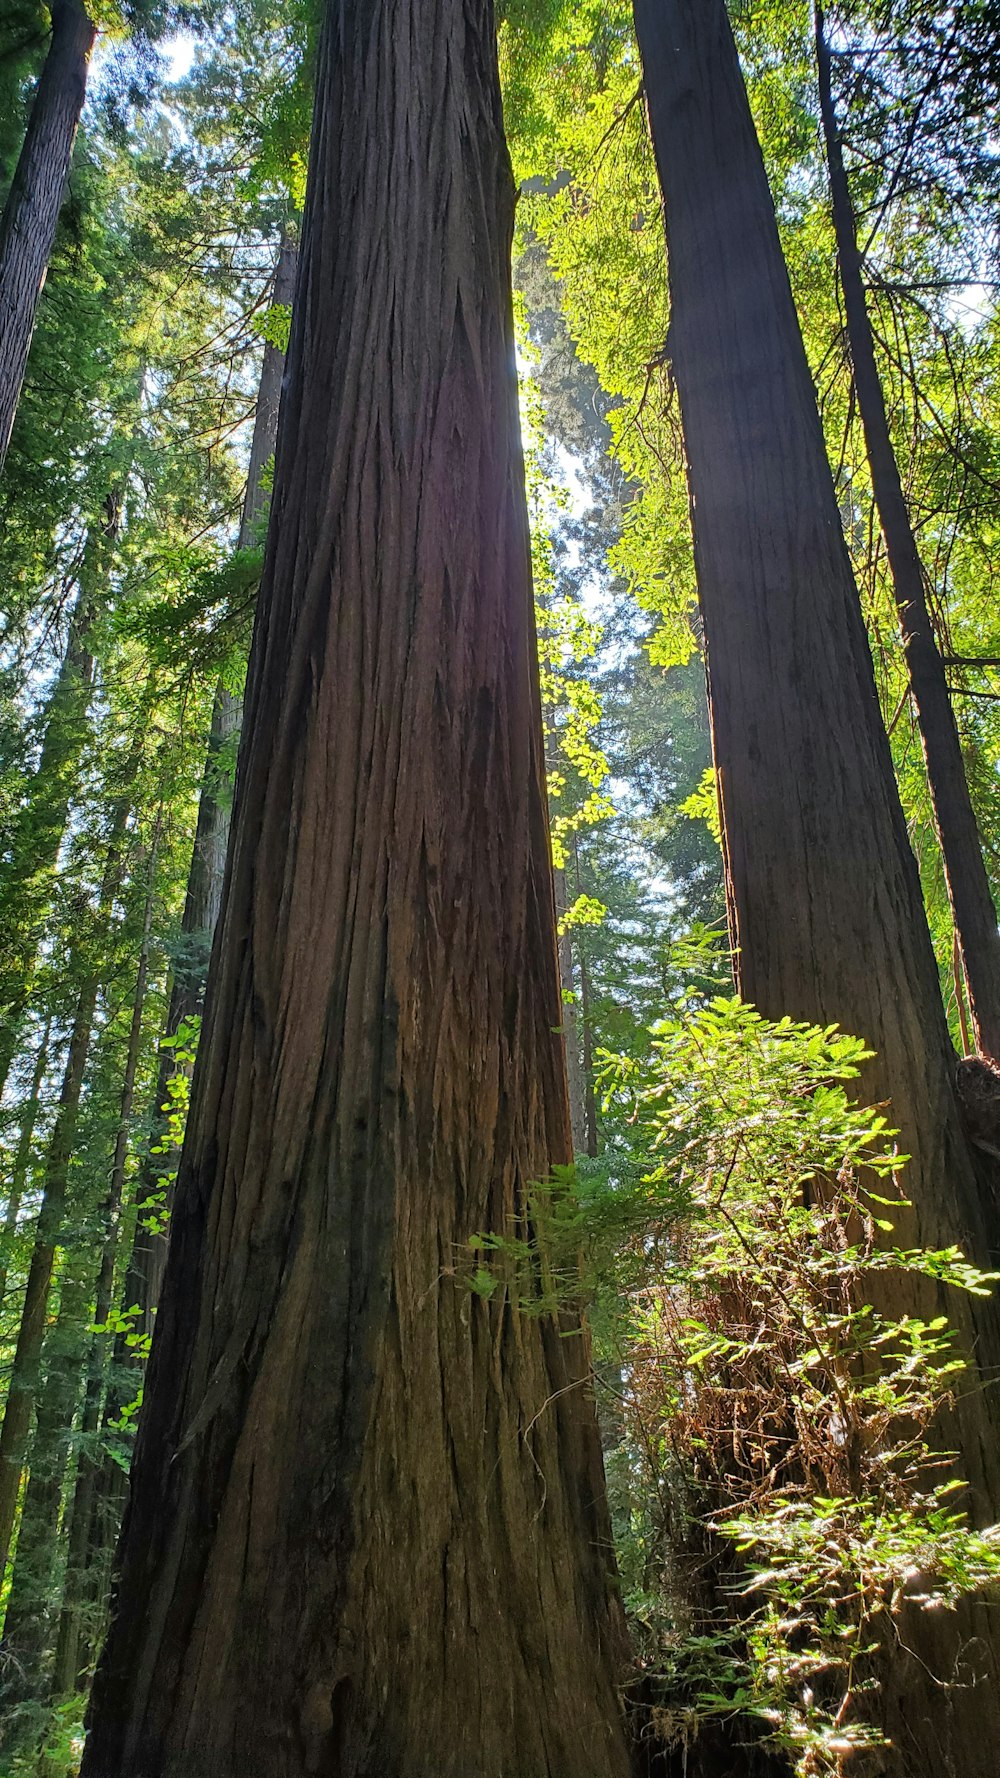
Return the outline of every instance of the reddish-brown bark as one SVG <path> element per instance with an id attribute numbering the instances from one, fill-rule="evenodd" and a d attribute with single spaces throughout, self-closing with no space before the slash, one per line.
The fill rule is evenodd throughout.
<path id="1" fill-rule="evenodd" d="M 49 0 L 53 33 L 34 99 L 24 142 L 0 221 L 0 469 L 7 451 L 28 357 L 37 307 L 52 248 L 77 128 L 85 99 L 89 62 L 97 29 L 78 0 Z"/>
<path id="2" fill-rule="evenodd" d="M 583 1332 L 462 1286 L 463 1250 L 470 1237 L 523 1219 L 528 1186 L 570 1155 L 523 476 L 516 411 L 509 262 L 514 191 L 502 132 L 493 9 L 484 0 L 330 0 L 321 54 L 307 211 L 226 884 L 126 1527 L 116 1610 L 95 1690 L 85 1778 L 469 1778 L 624 1778 L 628 1763 L 615 1685 L 621 1631 L 611 1583 L 600 1455 Z"/>
<path id="3" fill-rule="evenodd" d="M 943 663 L 927 601 L 924 571 L 897 464 L 875 352 L 853 207 L 833 99 L 830 55 L 825 36 L 822 7 L 814 8 L 820 100 L 831 187 L 832 207 L 854 385 L 865 438 L 875 502 L 886 548 L 955 927 L 962 958 L 978 1051 L 1000 1062 L 1000 933 Z"/>
<path id="4" fill-rule="evenodd" d="M 870 1098 L 890 1100 L 905 1154 L 912 1214 L 897 1213 L 897 1240 L 936 1247 L 958 1241 L 976 1262 L 990 1264 L 996 1239 L 995 1201 L 978 1176 L 955 1099 L 956 1060 L 949 1040 L 915 861 L 910 851 L 820 420 L 769 191 L 724 0 L 634 0 L 649 113 L 664 199 L 671 295 L 669 350 L 684 426 L 698 583 L 706 639 L 714 749 L 719 781 L 730 917 L 740 991 L 766 1014 L 842 1025 L 877 1049 L 863 1083 Z M 948 1770 L 988 1778 L 999 1731 L 995 1681 L 945 1694 L 929 1675 L 996 1673 L 995 1630 L 988 1611 L 970 1608 L 960 1619 L 924 1618 L 909 1627 L 925 1665 L 898 1650 L 886 1709 L 906 1778 L 933 1778 Z M 1000 1410 L 975 1374 L 942 1439 L 959 1450 L 973 1514 L 992 1521 L 1000 1510 Z M 949 1313 L 986 1375 L 1000 1362 L 997 1307 L 900 1283 L 887 1300 L 902 1312 Z"/>

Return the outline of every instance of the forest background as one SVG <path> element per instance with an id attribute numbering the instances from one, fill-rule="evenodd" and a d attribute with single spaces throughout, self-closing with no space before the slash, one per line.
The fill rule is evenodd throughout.
<path id="1" fill-rule="evenodd" d="M 725 888 L 658 187 L 630 8 L 588 3 L 508 7 L 499 28 L 508 134 L 520 189 L 515 265 L 518 339 L 576 1174 L 538 1189 L 553 1299 L 577 1292 L 580 1249 L 596 1342 L 596 1383 L 622 1579 L 637 1658 L 636 1710 L 657 1758 L 718 1772 L 734 1745 L 777 1770 L 840 1773 L 883 1758 L 886 1627 L 914 1604 L 951 1605 L 1000 1571 L 992 1528 L 969 1522 L 926 1438 L 957 1385 L 961 1357 L 942 1315 L 872 1309 L 865 1279 L 894 1262 L 960 1291 L 988 1293 L 991 1280 L 949 1246 L 892 1248 L 892 1207 L 907 1184 L 891 1145 L 892 1109 L 854 1110 L 849 1094 L 871 1035 L 769 1023 L 732 998 Z M 98 1648 L 159 1279 L 226 838 L 308 153 L 316 9 L 240 0 L 235 5 L 137 6 L 104 12 L 16 418 L 0 481 L 0 1066 L 5 1076 L 0 1124 L 0 1548 L 4 1549 L 0 1771 L 66 1773 L 79 1747 L 84 1692 Z M 973 0 L 931 16 L 913 0 L 844 0 L 824 21 L 879 380 L 991 888 L 1000 876 L 1000 628 L 993 573 L 1000 532 L 1000 347 L 996 310 L 1000 21 Z M 976 1023 L 935 817 L 844 309 L 812 8 L 795 0 L 741 0 L 730 7 L 813 377 L 956 1053 L 976 1052 Z M 0 23 L 0 193 L 10 186 L 48 44 L 50 15 L 32 0 L 11 0 Z M 469 1290 L 520 1294 L 534 1255 L 513 1233 L 470 1256 Z M 835 1385 L 841 1412 L 879 1426 L 879 1461 L 844 1483 L 842 1424 L 826 1412 Z M 795 1457 L 774 1461 L 774 1425 L 792 1414 Z M 802 1198 L 802 1179 L 837 1181 L 837 1193 Z M 805 1457 L 805 1425 L 828 1427 Z M 861 1189 L 863 1160 L 884 1196 Z"/>

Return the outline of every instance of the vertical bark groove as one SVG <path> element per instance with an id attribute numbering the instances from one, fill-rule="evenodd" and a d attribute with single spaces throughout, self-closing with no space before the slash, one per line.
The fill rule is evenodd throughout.
<path id="1" fill-rule="evenodd" d="M 830 55 L 825 35 L 823 9 L 815 6 L 815 25 L 820 101 L 853 379 L 865 438 L 875 502 L 886 547 L 908 671 L 923 746 L 932 804 L 955 926 L 964 965 L 970 1010 L 979 1052 L 1000 1062 L 1000 931 L 968 785 L 959 736 L 944 669 L 927 602 L 924 570 L 909 514 L 888 423 L 884 394 L 876 360 L 854 215 L 833 98 Z"/>
<path id="2" fill-rule="evenodd" d="M 49 0 L 52 23 L 51 41 L 35 95 L 24 143 L 0 222 L 0 471 L 7 452 L 27 362 L 37 307 L 51 252 L 77 128 L 85 99 L 89 61 L 97 30 L 79 0 Z"/>
<path id="3" fill-rule="evenodd" d="M 609 1579 L 609 1535 L 585 1337 L 570 1317 L 561 1327 L 464 1289 L 454 1275 L 469 1236 L 524 1216 L 528 1186 L 570 1155 L 523 475 L 516 412 L 510 285 L 513 186 L 502 133 L 493 10 L 486 0 L 330 0 L 321 54 L 307 207 L 265 574 L 258 609 L 227 876 L 125 1531 L 115 1616 L 95 1687 L 85 1778 L 471 1778 L 624 1778 L 628 1763 L 614 1678 L 622 1624 Z"/>
<path id="4" fill-rule="evenodd" d="M 771 198 L 723 0 L 634 0 L 647 103 L 664 200 L 671 295 L 669 347 L 684 427 L 698 584 L 706 636 L 714 751 L 719 778 L 728 900 L 740 991 L 766 1015 L 842 1025 L 878 1051 L 861 1087 L 867 1099 L 890 1101 L 909 1163 L 904 1181 L 914 1206 L 896 1217 L 899 1244 L 962 1245 L 977 1263 L 990 1265 L 996 1240 L 996 1213 L 974 1166 L 956 1104 L 955 1069 L 915 862 L 909 848 L 858 598 Z M 972 1607 L 951 1618 L 925 1616 L 913 1629 L 921 1655 L 937 1673 L 949 1673 L 962 1638 L 993 1681 L 949 1694 L 948 1711 L 926 1669 L 900 1649 L 886 1706 L 907 1778 L 934 1778 L 945 1769 L 988 1778 L 998 1738 L 995 1631 L 986 1608 Z M 1000 1431 L 995 1393 L 978 1386 L 1000 1360 L 997 1305 L 900 1285 L 892 1306 L 924 1315 L 947 1311 L 980 1369 L 941 1436 L 958 1451 L 974 1517 L 994 1520 L 1000 1505 L 996 1456 Z"/>

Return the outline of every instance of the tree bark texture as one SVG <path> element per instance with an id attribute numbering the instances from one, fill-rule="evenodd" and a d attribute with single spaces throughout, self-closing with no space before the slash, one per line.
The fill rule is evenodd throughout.
<path id="1" fill-rule="evenodd" d="M 915 862 L 910 851 L 813 388 L 779 240 L 772 201 L 723 0 L 634 0 L 649 114 L 664 198 L 671 294 L 670 352 L 684 426 L 699 592 L 706 636 L 714 751 L 719 778 L 730 923 L 741 993 L 765 1014 L 839 1025 L 866 1038 L 877 1053 L 862 1084 L 867 1099 L 889 1099 L 909 1163 L 904 1180 L 914 1211 L 895 1220 L 901 1245 L 960 1243 L 977 1262 L 989 1264 L 997 1241 L 996 1211 L 975 1171 L 955 1098 L 955 1071 Z M 967 1778 L 993 1770 L 998 1732 L 996 1683 L 949 1695 L 947 1711 L 922 1668 L 899 1657 L 898 1672 L 909 1691 L 896 1728 L 908 1778 L 959 1770 Z M 960 1452 L 974 1516 L 992 1520 L 1000 1507 L 998 1403 L 973 1380 L 943 1438 Z M 900 1308 L 923 1314 L 947 1311 L 986 1375 L 1000 1360 L 996 1303 L 972 1304 L 953 1291 L 932 1303 L 901 1286 Z M 940 1674 L 955 1660 L 955 1620 L 937 1619 L 943 1648 L 931 1653 L 925 1617 L 919 1649 Z M 983 1665 L 995 1670 L 994 1630 L 985 1612 L 971 1611 Z"/>
<path id="2" fill-rule="evenodd" d="M 517 421 L 510 284 L 513 185 L 502 133 L 493 10 L 485 0 L 330 0 L 320 56 L 310 184 L 226 885 L 125 1529 L 116 1610 L 95 1686 L 85 1778 L 487 1778 L 623 1778 L 628 1765 L 615 1682 L 621 1639 L 586 1341 L 577 1321 L 550 1321 L 462 1286 L 463 1252 L 476 1232 L 523 1227 L 529 1186 L 570 1155 L 523 474 Z"/>
<path id="3" fill-rule="evenodd" d="M 830 54 L 825 35 L 822 7 L 816 6 L 815 17 L 820 103 L 828 162 L 833 216 L 855 391 L 865 439 L 874 496 L 887 553 L 954 922 L 961 951 L 973 1025 L 979 1052 L 1000 1063 L 1000 930 L 965 771 L 960 738 L 926 596 L 925 575 L 902 484 L 889 426 L 883 389 L 876 360 L 854 214 L 833 98 Z"/>
<path id="4" fill-rule="evenodd" d="M 168 1040 L 202 1011 L 208 957 L 221 905 L 232 803 L 221 778 L 220 757 L 242 726 L 243 700 L 220 683 L 216 690 L 181 928 L 182 945 L 175 962 L 164 1032 Z M 67 1603 L 61 1619 L 54 1678 L 56 1696 L 72 1691 L 94 1655 L 85 1626 L 97 1622 L 127 1495 L 127 1482 L 117 1454 L 108 1448 L 98 1477 L 80 1477 L 87 1498 L 75 1508 L 67 1574 Z M 275 450 L 285 354 L 269 342 L 264 349 L 238 547 L 250 548 L 259 534 L 266 497 L 264 471 Z M 167 1234 L 139 1216 L 123 1284 L 122 1311 L 132 1318 L 129 1330 L 150 1339 L 162 1287 L 167 1247 Z M 144 1359 L 119 1333 L 113 1351 L 114 1382 L 104 1403 L 102 1424 L 106 1440 L 137 1393 Z M 297 245 L 286 230 L 281 238 L 272 291 L 272 304 L 291 307 L 299 259 Z M 140 1170 L 136 1201 L 141 1204 L 175 1171 L 178 1158 L 149 1153 Z M 168 1082 L 178 1065 L 174 1048 L 161 1048 L 152 1121 L 154 1138 L 164 1130 Z M 172 1192 L 169 1183 L 161 1215 L 172 1213 Z"/>
<path id="5" fill-rule="evenodd" d="M 0 222 L 0 470 L 7 451 L 25 372 L 37 308 L 52 248 L 78 124 L 85 99 L 90 57 L 97 31 L 79 0 L 48 0 L 53 23 L 51 41 L 35 95 L 23 146 Z"/>

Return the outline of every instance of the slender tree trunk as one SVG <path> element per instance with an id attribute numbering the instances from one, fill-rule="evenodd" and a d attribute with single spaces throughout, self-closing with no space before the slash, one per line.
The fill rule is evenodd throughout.
<path id="1" fill-rule="evenodd" d="M 890 433 L 883 390 L 877 365 L 854 216 L 833 99 L 830 55 L 824 31 L 823 9 L 816 5 L 815 22 L 820 101 L 829 172 L 833 214 L 854 384 L 865 438 L 874 497 L 885 542 L 954 921 L 961 950 L 977 1049 L 1000 1063 L 1000 928 L 983 856 L 947 680 L 927 602 L 924 570 L 910 518 Z"/>
<path id="2" fill-rule="evenodd" d="M 57 1696 L 75 1689 L 78 1672 L 82 1613 L 88 1600 L 87 1578 L 91 1557 L 101 1555 L 88 1547 L 97 1481 L 102 1465 L 93 1448 L 100 1425 L 106 1368 L 107 1334 L 98 1330 L 92 1337 L 80 1431 L 80 1453 L 75 1486 L 68 1514 L 66 1575 L 54 1663 L 53 1688 Z M 115 1146 L 107 1196 L 102 1215 L 104 1235 L 94 1298 L 94 1323 L 97 1330 L 105 1329 L 111 1312 L 136 1078 L 142 1047 L 143 1017 L 148 983 L 158 843 L 154 839 L 149 862 L 149 875 L 131 1020 L 124 1067 Z M 16 1641 L 9 1634 L 6 1639 L 17 1654 Z M 53 1522 L 51 1530 L 53 1544 L 58 1528 Z"/>
<path id="3" fill-rule="evenodd" d="M 71 1156 L 100 983 L 97 972 L 87 973 L 78 995 L 56 1117 L 46 1159 L 43 1192 L 0 1437 L 0 1577 L 6 1567 L 14 1527 L 21 1476 L 39 1378 L 40 1363 L 56 1249 L 63 1223 Z M 129 801 L 123 796 L 116 807 L 98 904 L 99 911 L 107 911 L 120 885 L 122 869 L 122 846 Z"/>
<path id="4" fill-rule="evenodd" d="M 580 945 L 578 958 L 580 982 L 580 1022 L 582 1033 L 582 1085 L 584 1110 L 585 1150 L 589 1158 L 596 1158 L 599 1152 L 597 1105 L 593 1049 L 593 1030 L 590 988 L 590 972 L 585 947 Z M 574 855 L 577 897 L 583 894 L 578 842 L 574 835 Z"/>
<path id="5" fill-rule="evenodd" d="M 0 1437 L 0 1574 L 5 1570 L 13 1533 L 22 1473 L 38 1384 L 46 1321 L 57 1244 L 63 1225 L 70 1159 L 99 986 L 94 976 L 80 990 L 65 1067 L 56 1120 L 47 1155 L 44 1187 Z"/>
<path id="6" fill-rule="evenodd" d="M 53 244 L 76 133 L 85 98 L 89 63 L 97 29 L 78 0 L 49 0 L 53 33 L 33 103 L 25 139 L 0 222 L 0 470 L 7 452 L 27 362 L 37 307 Z"/>
<path id="7" fill-rule="evenodd" d="M 866 1097 L 889 1100 L 910 1162 L 905 1179 L 914 1210 L 896 1215 L 901 1245 L 961 1243 L 976 1261 L 989 1263 L 995 1226 L 961 1125 L 955 1091 L 956 1060 L 950 1044 L 916 866 L 908 842 L 815 396 L 724 0 L 634 0 L 649 113 L 665 205 L 671 296 L 669 346 L 685 434 L 699 592 L 706 637 L 714 750 L 719 779 L 730 922 L 741 992 L 766 1014 L 839 1025 L 866 1038 L 878 1052 L 863 1081 Z M 985 1778 L 995 1765 L 997 1688 L 994 1681 L 947 1696 L 901 1648 L 894 1668 L 902 1708 L 889 1693 L 885 1707 L 908 1778 L 936 1778 L 944 1770 Z M 943 1438 L 960 1452 L 974 1514 L 994 1518 L 1000 1505 L 997 1399 L 973 1380 Z M 917 1282 L 900 1285 L 895 1307 L 924 1315 L 945 1309 L 986 1374 L 1000 1361 L 997 1308 L 941 1292 L 930 1304 Z M 994 1629 L 984 1608 L 948 1619 L 928 1613 L 912 1631 L 933 1671 L 950 1678 L 960 1640 L 977 1633 L 976 1659 L 995 1676 Z"/>
<path id="8" fill-rule="evenodd" d="M 44 1690 L 42 1680 L 57 1567 L 59 1518 L 64 1484 L 71 1454 L 73 1424 L 78 1404 L 81 1379 L 80 1356 L 87 1324 L 90 1292 L 79 1253 L 67 1265 L 60 1280 L 60 1309 L 45 1344 L 44 1380 L 38 1395 L 35 1430 L 0 1647 L 0 1747 L 6 1750 L 17 1746 L 23 1737 L 24 1723 L 18 1721 L 18 1706 L 38 1699 Z"/>
<path id="9" fill-rule="evenodd" d="M 575 972 L 572 934 L 569 929 L 562 929 L 559 939 L 560 978 L 563 999 L 562 1022 L 566 1059 L 572 1139 L 575 1154 L 588 1153 L 585 1098 L 576 1004 Z M 562 922 L 568 907 L 565 870 L 557 869 L 554 873 L 556 916 Z"/>
<path id="10" fill-rule="evenodd" d="M 331 1 L 320 52 L 309 194 L 267 559 L 258 612 L 229 863 L 125 1530 L 115 1615 L 95 1686 L 85 1778 L 375 1777 L 623 1778 L 628 1763 L 615 1688 L 621 1617 L 612 1595 L 600 1456 L 583 1333 L 462 1287 L 463 1252 L 474 1233 L 518 1226 L 529 1186 L 570 1153 L 511 315 L 512 181 L 502 133 L 494 15 L 486 0 Z"/>
<path id="11" fill-rule="evenodd" d="M 40 1103 L 41 1090 L 48 1058 L 51 1021 L 47 1021 L 37 1053 L 29 1094 L 21 1113 L 21 1125 L 17 1149 L 15 1154 L 4 1222 L 3 1247 L 0 1257 L 0 1308 L 6 1297 L 10 1252 L 17 1233 L 18 1222 L 30 1165 L 33 1141 Z"/>
<path id="12" fill-rule="evenodd" d="M 0 877 L 0 900 L 5 908 L 7 928 L 0 951 L 0 1093 L 18 1049 L 21 1025 L 29 1000 L 42 923 L 49 904 L 52 880 L 77 781 L 93 686 L 94 664 L 90 641 L 94 612 L 91 595 L 85 586 L 79 591 L 70 621 L 65 652 L 46 706 L 39 762 L 24 805 L 14 825 L 9 860 Z"/>
<path id="13" fill-rule="evenodd" d="M 580 1010 L 583 1039 L 582 1071 L 585 1129 L 585 1151 L 590 1158 L 596 1158 L 599 1152 L 597 1109 L 593 1052 L 593 1038 L 590 989 L 589 964 L 581 946 L 579 962 L 581 990 Z"/>

